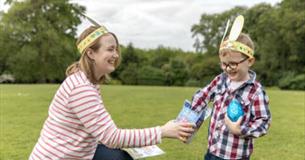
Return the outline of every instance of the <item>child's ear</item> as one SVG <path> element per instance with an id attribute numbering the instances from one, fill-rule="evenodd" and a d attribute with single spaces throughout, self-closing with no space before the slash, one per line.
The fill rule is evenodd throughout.
<path id="1" fill-rule="evenodd" d="M 248 63 L 249 61 L 248 66 L 251 67 L 255 62 L 255 58 L 253 57 L 254 58 L 249 58 Z"/>

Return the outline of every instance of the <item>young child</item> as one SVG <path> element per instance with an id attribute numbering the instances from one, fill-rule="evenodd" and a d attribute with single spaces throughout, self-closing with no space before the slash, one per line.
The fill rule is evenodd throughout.
<path id="1" fill-rule="evenodd" d="M 268 105 L 269 101 L 265 91 L 260 83 L 256 81 L 256 73 L 249 68 L 255 63 L 254 52 L 254 44 L 249 36 L 241 32 L 244 18 L 239 16 L 237 19 L 241 20 L 236 23 L 240 25 L 233 25 L 230 35 L 221 43 L 219 52 L 220 66 L 224 72 L 214 78 L 210 84 L 200 90 L 193 96 L 192 107 L 193 110 L 200 111 L 206 107 L 207 107 L 208 102 L 213 102 L 213 110 L 209 126 L 208 139 L 208 150 L 205 156 L 205 160 L 232 159 L 250 159 L 250 156 L 253 151 L 253 139 L 262 136 L 266 134 L 271 122 L 271 115 Z M 232 122 L 228 117 L 227 112 L 227 108 L 233 99 L 237 100 L 240 104 L 244 113 L 236 122 Z"/>

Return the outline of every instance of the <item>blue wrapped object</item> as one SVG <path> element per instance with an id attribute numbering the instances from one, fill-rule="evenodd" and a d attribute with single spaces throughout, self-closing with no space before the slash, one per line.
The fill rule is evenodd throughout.
<path id="1" fill-rule="evenodd" d="M 188 144 L 191 142 L 192 138 L 200 127 L 203 122 L 211 115 L 212 109 L 208 107 L 207 107 L 199 112 L 192 110 L 191 102 L 187 100 L 185 100 L 183 107 L 176 119 L 177 121 L 188 122 L 195 123 L 196 125 L 196 129 L 194 133 L 187 139 L 186 143 Z"/>
<path id="2" fill-rule="evenodd" d="M 238 100 L 234 99 L 230 102 L 230 103 L 227 109 L 227 114 L 229 118 L 232 122 L 236 122 L 239 118 L 240 117 L 244 115 L 244 114 L 241 104 Z"/>

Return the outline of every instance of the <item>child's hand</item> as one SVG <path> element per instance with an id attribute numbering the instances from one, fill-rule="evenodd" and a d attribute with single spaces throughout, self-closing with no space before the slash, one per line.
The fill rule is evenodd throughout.
<path id="1" fill-rule="evenodd" d="M 235 135 L 241 135 L 241 131 L 240 126 L 242 120 L 242 116 L 240 117 L 239 118 L 236 122 L 232 122 L 227 116 L 227 114 L 225 114 L 225 123 L 228 128 L 229 128 L 230 132 L 234 134 Z"/>

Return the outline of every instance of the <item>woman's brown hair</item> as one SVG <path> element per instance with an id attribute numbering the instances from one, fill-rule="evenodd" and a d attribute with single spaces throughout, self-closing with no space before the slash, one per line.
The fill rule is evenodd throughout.
<path id="1" fill-rule="evenodd" d="M 84 72 L 91 83 L 96 84 L 102 83 L 109 79 L 109 75 L 103 75 L 100 79 L 96 79 L 94 73 L 94 62 L 87 54 L 87 52 L 89 48 L 93 50 L 93 51 L 97 51 L 101 46 L 103 44 L 99 43 L 102 36 L 98 38 L 84 50 L 81 54 L 80 60 L 70 65 L 66 70 L 66 76 L 68 76 L 76 72 L 80 71 L 80 70 Z M 96 26 L 90 26 L 90 27 L 84 30 L 79 37 L 76 43 L 76 45 L 77 45 L 91 33 L 100 27 Z M 120 62 L 121 57 L 120 53 L 119 44 L 118 40 L 114 33 L 109 32 L 105 34 L 111 34 L 115 39 L 117 44 L 119 57 L 115 62 L 115 67 L 117 68 Z"/>

